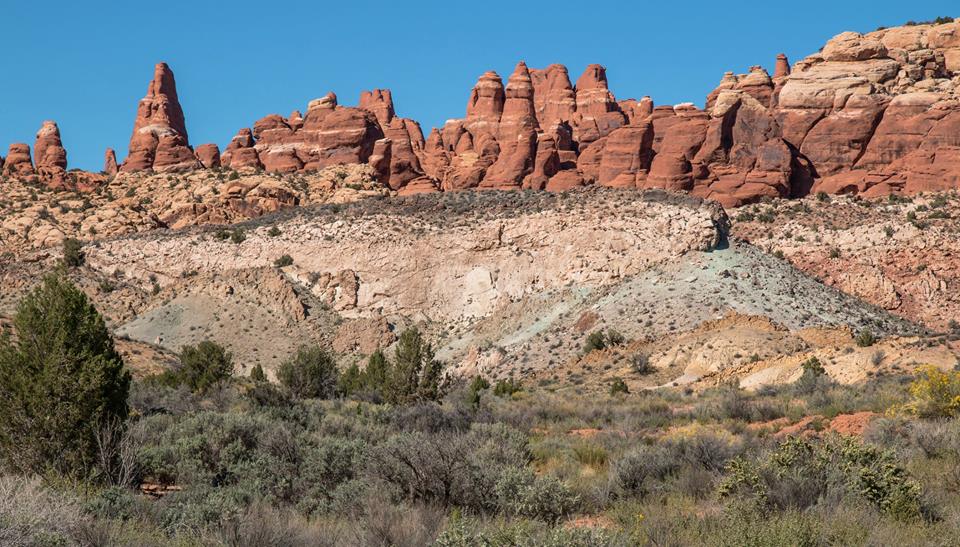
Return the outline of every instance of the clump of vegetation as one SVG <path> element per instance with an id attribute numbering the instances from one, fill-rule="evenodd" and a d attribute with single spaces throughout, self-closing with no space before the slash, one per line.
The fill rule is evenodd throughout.
<path id="1" fill-rule="evenodd" d="M 370 355 L 365 369 L 361 370 L 355 364 L 345 370 L 339 381 L 340 391 L 346 395 L 361 395 L 395 404 L 407 404 L 418 401 L 429 401 L 438 399 L 442 394 L 441 376 L 443 364 L 435 359 L 432 345 L 427 342 L 417 328 L 410 328 L 400 334 L 393 359 L 389 360 L 383 352 L 379 350 Z"/>
<path id="2" fill-rule="evenodd" d="M 274 266 L 277 268 L 281 268 L 289 266 L 293 264 L 294 262 L 293 258 L 289 254 L 285 254 L 280 257 L 274 261 Z"/>
<path id="3" fill-rule="evenodd" d="M 868 329 L 863 329 L 856 334 L 855 341 L 858 347 L 869 347 L 874 345 L 877 341 L 876 336 Z"/>
<path id="4" fill-rule="evenodd" d="M 493 394 L 498 397 L 510 397 L 523 390 L 522 384 L 512 377 L 502 380 L 500 380 L 495 384 Z"/>
<path id="5" fill-rule="evenodd" d="M 250 371 L 249 376 L 252 382 L 259 383 L 266 382 L 267 378 L 265 372 L 260 364 L 256 364 Z"/>
<path id="6" fill-rule="evenodd" d="M 611 384 L 610 389 L 610 395 L 625 394 L 629 394 L 630 392 L 628 387 L 624 380 L 620 377 L 616 377 Z"/>
<path id="7" fill-rule="evenodd" d="M 607 329 L 606 331 L 600 330 L 595 330 L 588 335 L 583 349 L 584 353 L 590 353 L 591 351 L 602 350 L 611 347 L 619 346 L 625 344 L 625 338 L 617 331 L 613 329 Z"/>
<path id="8" fill-rule="evenodd" d="M 471 382 L 467 391 L 467 403 L 474 407 L 479 407 L 482 392 L 488 390 L 490 387 L 490 382 L 481 376 L 477 375 Z"/>
<path id="9" fill-rule="evenodd" d="M 82 248 L 82 243 L 78 240 L 74 238 L 66 238 L 63 242 L 63 264 L 69 268 L 77 268 L 84 264 L 85 257 Z"/>
<path id="10" fill-rule="evenodd" d="M 869 445 L 865 445 L 850 437 L 829 436 L 822 440 L 812 440 L 795 437 L 782 442 L 771 452 L 752 460 L 738 458 L 730 463 L 728 473 L 718 487 L 720 498 L 743 500 L 764 512 L 774 510 L 805 510 L 825 499 L 841 499 L 852 496 L 858 497 L 872 504 L 880 510 L 900 519 L 913 519 L 921 517 L 921 488 L 896 461 L 891 453 Z"/>
<path id="11" fill-rule="evenodd" d="M 329 352 L 318 346 L 300 347 L 295 356 L 281 364 L 277 371 L 277 378 L 281 384 L 289 390 L 292 395 L 298 398 L 329 398 L 335 395 L 338 381 L 336 363 L 333 357 Z"/>
<path id="12" fill-rule="evenodd" d="M 231 230 L 225 229 L 221 229 L 214 233 L 214 237 L 219 240 L 224 241 L 229 240 L 235 244 L 239 244 L 246 240 L 246 234 L 244 229 L 240 227 L 237 227 Z"/>
<path id="13" fill-rule="evenodd" d="M 214 386 L 230 380 L 234 370 L 232 354 L 226 351 L 224 347 L 212 341 L 206 340 L 194 346 L 188 345 L 182 347 L 179 355 L 180 365 L 178 369 L 168 370 L 161 374 L 149 377 L 148 381 L 152 384 L 173 387 L 183 386 L 193 393 L 204 394 Z"/>
<path id="14" fill-rule="evenodd" d="M 128 415 L 127 396 L 131 378 L 115 348 L 103 319 L 84 293 L 71 284 L 60 272 L 46 275 L 40 285 L 20 302 L 13 320 L 15 335 L 0 333 L 0 434 L 0 453 L 6 466 L 21 473 L 40 474 L 50 470 L 75 478 L 90 478 L 98 451 L 97 436 L 100 428 L 122 423 Z"/>
<path id="15" fill-rule="evenodd" d="M 910 384 L 909 391 L 912 399 L 903 406 L 904 411 L 922 418 L 943 418 L 956 416 L 960 410 L 960 371 L 942 371 L 932 366 L 927 366 L 920 370 L 916 379 Z"/>

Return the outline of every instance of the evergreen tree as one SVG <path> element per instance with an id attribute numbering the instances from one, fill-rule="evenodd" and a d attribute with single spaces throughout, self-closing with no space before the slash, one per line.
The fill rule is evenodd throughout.
<path id="1" fill-rule="evenodd" d="M 263 369 L 261 365 L 258 364 L 252 368 L 249 375 L 250 379 L 256 383 L 266 382 L 267 378 Z"/>
<path id="2" fill-rule="evenodd" d="M 337 373 L 335 360 L 331 354 L 318 346 L 304 347 L 299 348 L 294 358 L 282 363 L 277 372 L 277 376 L 280 383 L 289 389 L 293 396 L 303 398 L 329 398 L 335 395 L 337 384 Z"/>
<path id="3" fill-rule="evenodd" d="M 203 393 L 216 383 L 229 379 L 233 373 L 232 355 L 217 343 L 205 340 L 194 346 L 184 346 L 180 352 L 181 369 L 175 373 L 179 382 L 185 384 L 195 393 Z"/>
<path id="4" fill-rule="evenodd" d="M 13 320 L 14 332 L 0 334 L 0 452 L 7 466 L 22 473 L 41 473 L 50 469 L 72 477 L 86 477 L 90 475 L 97 449 L 96 436 L 100 427 L 124 422 L 128 414 L 127 397 L 131 381 L 102 318 L 83 292 L 76 288 L 61 271 L 45 276 L 40 285 L 20 302 Z"/>
<path id="5" fill-rule="evenodd" d="M 401 334 L 395 352 L 394 362 L 387 383 L 384 395 L 387 401 L 396 404 L 403 404 L 419 400 L 436 400 L 440 395 L 440 382 L 442 370 L 442 364 L 434 359 L 434 352 L 432 346 L 424 340 L 418 329 L 410 327 Z"/>

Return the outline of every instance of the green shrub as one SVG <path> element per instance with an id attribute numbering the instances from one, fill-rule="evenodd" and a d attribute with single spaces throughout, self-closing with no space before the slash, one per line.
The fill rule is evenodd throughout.
<path id="1" fill-rule="evenodd" d="M 530 518 L 555 523 L 575 509 L 579 500 L 564 483 L 553 477 L 547 476 L 538 477 L 531 470 L 522 468 L 509 468 L 504 471 L 494 487 L 494 492 L 497 497 L 500 511 L 509 515 Z"/>
<path id="2" fill-rule="evenodd" d="M 489 382 L 484 378 L 478 375 L 474 377 L 468 389 L 467 394 L 467 403 L 475 407 L 479 406 L 481 397 L 481 392 L 490 388 Z"/>
<path id="3" fill-rule="evenodd" d="M 494 395 L 498 397 L 509 397 L 518 392 L 522 391 L 522 384 L 512 377 L 505 380 L 498 380 L 494 387 Z"/>
<path id="4" fill-rule="evenodd" d="M 433 347 L 425 341 L 418 329 L 411 328 L 406 330 L 400 335 L 391 368 L 385 378 L 386 382 L 384 394 L 386 400 L 394 404 L 408 403 L 419 400 L 436 400 L 440 395 L 440 383 L 443 364 L 434 359 Z"/>
<path id="5" fill-rule="evenodd" d="M 594 331 L 589 334 L 583 348 L 584 353 L 588 353 L 595 351 L 606 349 L 606 338 L 603 332 L 598 330 L 599 331 Z"/>
<path id="6" fill-rule="evenodd" d="M 827 499 L 842 499 L 847 496 L 857 496 L 896 518 L 909 519 L 919 517 L 921 513 L 921 488 L 894 459 L 892 453 L 850 437 L 833 435 L 821 440 L 791 438 L 779 444 L 773 451 L 752 461 L 739 458 L 731 462 L 718 490 L 722 499 L 746 501 L 761 510 L 808 509 Z"/>
<path id="7" fill-rule="evenodd" d="M 268 230 L 267 235 L 271 237 L 276 237 L 280 235 L 282 233 L 280 229 L 276 226 L 273 226 Z"/>
<path id="8" fill-rule="evenodd" d="M 239 244 L 246 240 L 246 234 L 243 229 L 238 227 L 233 230 L 230 236 L 230 240 L 235 244 Z"/>
<path id="9" fill-rule="evenodd" d="M 293 258 L 288 254 L 284 254 L 279 258 L 274 261 L 274 267 L 281 268 L 286 267 L 292 265 L 294 262 Z"/>
<path id="10" fill-rule="evenodd" d="M 628 387 L 624 380 L 620 377 L 616 377 L 611 384 L 610 391 L 610 395 L 625 394 L 629 394 L 630 392 Z"/>
<path id="11" fill-rule="evenodd" d="M 297 398 L 329 398 L 335 396 L 337 385 L 337 374 L 336 363 L 333 357 L 329 352 L 318 346 L 305 346 L 298 349 L 294 357 L 281 364 L 277 371 L 277 379 L 284 386 Z"/>
<path id="12" fill-rule="evenodd" d="M 74 238 L 67 238 L 63 240 L 63 264 L 69 268 L 76 268 L 83 265 L 85 260 L 85 256 L 82 250 L 82 243 L 78 240 Z"/>
<path id="13" fill-rule="evenodd" d="M 855 339 L 857 346 L 862 347 L 869 347 L 873 345 L 877 342 L 876 336 L 868 329 L 861 330 L 856 336 Z"/>
<path id="14" fill-rule="evenodd" d="M 638 374 L 644 375 L 653 373 L 656 369 L 651 363 L 649 357 L 646 353 L 636 353 L 631 355 L 629 359 L 632 371 Z"/>
<path id="15" fill-rule="evenodd" d="M 596 350 L 602 350 L 611 347 L 619 346 L 625 343 L 625 337 L 617 331 L 613 329 L 609 329 L 606 331 L 598 330 L 591 332 L 588 336 L 583 349 L 584 353 L 589 353 Z"/>
<path id="16" fill-rule="evenodd" d="M 195 393 L 204 393 L 212 386 L 220 382 L 230 379 L 233 373 L 232 355 L 217 343 L 207 340 L 201 342 L 195 346 L 185 346 L 181 349 L 180 356 L 181 368 L 173 374 L 174 383 L 182 383 Z"/>
<path id="17" fill-rule="evenodd" d="M 801 394 L 809 394 L 824 390 L 829 387 L 832 383 L 819 359 L 814 356 L 801 364 L 802 371 L 802 375 L 794 384 L 793 388 L 796 393 Z"/>
<path id="18" fill-rule="evenodd" d="M 84 294 L 59 273 L 46 275 L 40 285 L 19 302 L 13 321 L 15 335 L 0 332 L 0 439 L 0 452 L 10 468 L 26 473 L 41 473 L 50 469 L 72 476 L 83 477 L 90 475 L 97 454 L 96 434 L 101 427 L 124 421 L 128 415 L 127 397 L 130 379 L 102 317 Z"/>
<path id="19" fill-rule="evenodd" d="M 262 382 L 266 382 L 267 378 L 265 373 L 261 365 L 257 364 L 250 370 L 249 376 L 251 380 L 257 383 Z"/>

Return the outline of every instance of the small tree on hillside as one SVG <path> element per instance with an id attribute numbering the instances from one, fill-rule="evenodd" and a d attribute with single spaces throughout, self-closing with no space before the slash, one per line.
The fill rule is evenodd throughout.
<path id="1" fill-rule="evenodd" d="M 21 473 L 41 473 L 50 469 L 74 477 L 88 477 L 96 457 L 98 427 L 122 423 L 128 415 L 127 397 L 130 379 L 102 317 L 84 294 L 59 272 L 45 277 L 40 285 L 20 302 L 13 321 L 15 333 L 0 333 L 0 453 L 8 466 Z"/>
<path id="2" fill-rule="evenodd" d="M 298 348 L 296 355 L 291 359 L 281 364 L 277 371 L 277 377 L 281 384 L 288 388 L 294 397 L 305 398 L 329 398 L 335 395 L 337 387 L 337 375 L 336 362 L 331 354 L 318 346 L 305 347 Z"/>
<path id="3" fill-rule="evenodd" d="M 180 352 L 181 369 L 175 373 L 178 382 L 187 385 L 194 393 L 203 393 L 216 383 L 229 379 L 233 373 L 232 355 L 217 343 L 205 340 L 194 346 L 184 346 Z"/>
<path id="4" fill-rule="evenodd" d="M 388 402 L 399 404 L 407 403 L 417 400 L 436 400 L 439 396 L 439 388 L 442 364 L 434 359 L 433 346 L 424 340 L 418 329 L 410 328 L 401 333 L 395 352 L 394 362 L 384 395 Z"/>

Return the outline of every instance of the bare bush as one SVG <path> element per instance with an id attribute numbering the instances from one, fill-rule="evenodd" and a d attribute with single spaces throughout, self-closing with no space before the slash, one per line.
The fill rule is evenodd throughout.
<path id="1" fill-rule="evenodd" d="M 27 478 L 15 476 L 0 476 L 0 545 L 11 547 L 69 544 L 80 527 L 83 518 L 79 502 L 75 499 L 46 488 L 40 478 Z"/>

